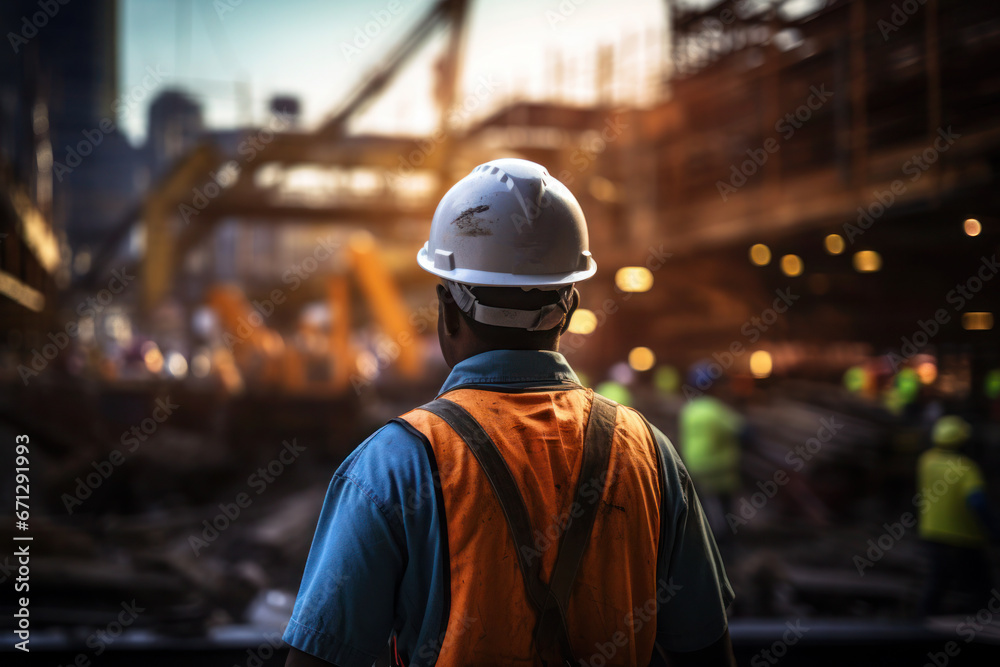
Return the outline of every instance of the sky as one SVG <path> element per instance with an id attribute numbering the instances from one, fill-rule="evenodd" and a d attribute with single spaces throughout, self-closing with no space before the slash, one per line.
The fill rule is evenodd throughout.
<path id="1" fill-rule="evenodd" d="M 264 122 L 271 96 L 288 93 L 301 99 L 303 125 L 310 129 L 325 119 L 427 12 L 436 0 L 177 0 L 173 1 L 119 0 L 119 95 L 143 96 L 143 102 L 125 106 L 119 122 L 134 144 L 144 140 L 148 104 L 161 88 L 181 88 L 202 103 L 207 127 L 219 129 Z M 642 103 L 661 61 L 665 19 L 664 0 L 474 0 L 470 3 L 461 86 L 458 98 L 472 119 L 510 98 L 552 99 L 553 54 L 563 57 L 564 95 L 585 104 L 593 93 L 594 57 L 598 45 L 607 44 L 615 50 L 617 66 L 615 80 L 617 99 L 635 98 Z M 409 62 L 386 91 L 359 117 L 352 130 L 421 134 L 433 131 L 437 120 L 432 91 L 434 59 L 447 35 L 440 29 L 430 43 Z M 149 67 L 163 75 L 155 90 L 142 88 Z"/>

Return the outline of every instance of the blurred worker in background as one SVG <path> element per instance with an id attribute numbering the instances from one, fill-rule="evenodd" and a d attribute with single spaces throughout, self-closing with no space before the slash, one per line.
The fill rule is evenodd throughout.
<path id="1" fill-rule="evenodd" d="M 969 439 L 970 425 L 957 416 L 944 416 L 937 421 L 932 430 L 933 447 L 921 456 L 918 463 L 916 504 L 919 510 L 919 534 L 926 544 L 930 568 L 919 610 L 921 615 L 933 615 L 939 611 L 943 597 L 953 581 L 970 596 L 969 609 L 977 609 L 988 599 L 991 586 L 990 566 L 985 548 L 991 538 L 996 542 L 1000 537 L 1000 526 L 989 508 L 981 470 L 977 464 L 957 450 Z"/>
<path id="2" fill-rule="evenodd" d="M 330 485 L 285 640 L 293 647 L 287 665 L 370 665 L 392 635 L 394 662 L 410 665 L 610 664 L 734 665 L 725 611 L 734 597 L 696 494 L 671 443 L 637 412 L 586 390 L 557 348 L 581 297 L 574 284 L 595 274 L 583 212 L 569 190 L 537 163 L 503 158 L 477 167 L 442 198 L 432 221 L 430 239 L 417 256 L 421 267 L 440 277 L 438 333 L 445 360 L 453 368 L 437 399 L 392 421 L 364 442 L 339 468 Z"/>
<path id="3" fill-rule="evenodd" d="M 690 387 L 704 393 L 694 397 L 684 405 L 679 415 L 679 434 L 682 458 L 694 481 L 714 534 L 720 544 L 728 543 L 733 534 L 726 521 L 726 516 L 731 510 L 732 499 L 740 487 L 740 444 L 745 432 L 745 422 L 741 416 L 721 400 L 727 388 L 727 376 L 712 372 L 710 361 L 702 361 L 691 367 L 688 380 Z"/>

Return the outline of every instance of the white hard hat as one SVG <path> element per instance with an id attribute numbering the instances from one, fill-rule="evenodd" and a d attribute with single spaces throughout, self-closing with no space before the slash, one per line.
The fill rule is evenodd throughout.
<path id="1" fill-rule="evenodd" d="M 574 283 L 591 278 L 597 269 L 590 252 L 586 222 L 579 204 L 571 192 L 542 166 L 527 160 L 508 158 L 488 162 L 477 167 L 447 192 L 435 210 L 428 241 L 418 253 L 418 263 L 423 269 L 444 279 L 460 308 L 478 321 L 493 325 L 530 329 L 549 329 L 557 324 L 568 309 Z M 560 291 L 559 303 L 534 311 L 493 308 L 479 303 L 469 286 L 513 287 Z"/>
<path id="2" fill-rule="evenodd" d="M 428 241 L 417 255 L 422 268 L 440 277 L 469 285 L 553 288 L 588 279 L 596 273 L 596 265 L 589 251 L 586 223 L 582 210 L 572 193 L 540 165 L 526 160 L 509 158 L 491 161 L 477 167 L 447 192 L 435 210 Z"/>

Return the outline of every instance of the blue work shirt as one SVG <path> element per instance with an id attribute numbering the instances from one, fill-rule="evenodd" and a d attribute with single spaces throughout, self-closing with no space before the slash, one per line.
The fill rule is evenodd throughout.
<path id="1" fill-rule="evenodd" d="M 409 656 L 409 665 L 432 665 L 445 634 L 450 586 L 447 564 L 447 540 L 442 531 L 432 460 L 420 435 L 392 421 L 364 441 L 338 468 L 329 486 L 291 618 L 283 637 L 289 645 L 342 667 L 370 667 L 395 631 L 400 653 Z M 666 496 L 662 499 L 660 549 L 656 580 L 670 583 L 669 599 L 656 613 L 657 641 L 666 651 L 692 651 L 717 641 L 727 627 L 726 609 L 734 597 L 713 537 L 687 473 L 671 443 L 658 429 L 652 428 L 660 450 L 661 473 Z M 494 385 L 497 389 L 522 390 L 529 387 L 578 386 L 580 381 L 561 354 L 548 351 L 497 350 L 477 355 L 456 364 L 441 390 L 442 394 L 463 385 Z"/>

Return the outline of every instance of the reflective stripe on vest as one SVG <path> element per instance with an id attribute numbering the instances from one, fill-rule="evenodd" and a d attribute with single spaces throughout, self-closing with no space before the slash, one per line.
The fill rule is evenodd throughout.
<path id="1" fill-rule="evenodd" d="M 581 389 L 511 393 L 459 388 L 442 397 L 464 408 L 497 447 L 524 501 L 533 534 L 532 546 L 522 551 L 523 560 L 535 568 L 547 589 L 564 535 L 590 502 L 597 507 L 593 529 L 565 606 L 566 632 L 574 659 L 589 665 L 596 656 L 606 665 L 646 664 L 651 657 L 655 633 L 656 566 L 660 519 L 659 477 L 655 442 L 640 415 L 626 408 L 618 407 L 606 475 L 580 481 L 584 435 L 593 402 L 593 391 Z M 487 476 L 465 442 L 442 417 L 420 408 L 401 417 L 428 439 L 435 456 L 444 508 L 451 586 L 447 626 L 432 656 L 417 651 L 422 663 L 435 656 L 437 665 L 500 664 L 540 665 L 561 663 L 560 645 L 556 642 L 541 656 L 534 640 L 539 618 L 520 569 L 517 550 L 501 506 Z"/>

